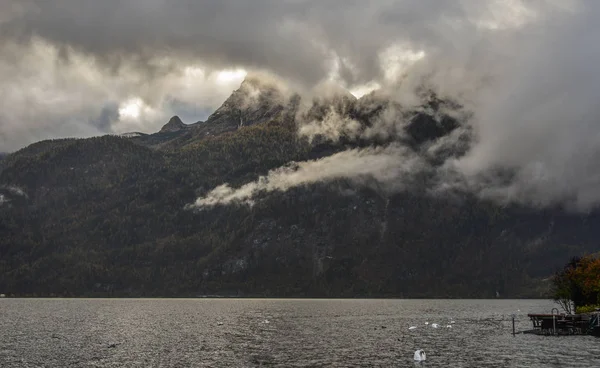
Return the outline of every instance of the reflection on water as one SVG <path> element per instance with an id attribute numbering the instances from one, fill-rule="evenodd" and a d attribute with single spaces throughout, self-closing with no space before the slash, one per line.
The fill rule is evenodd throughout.
<path id="1" fill-rule="evenodd" d="M 551 302 L 524 300 L 497 301 L 483 300 L 257 300 L 212 299 L 167 300 L 1 299 L 0 304 L 0 367 L 9 367 L 246 367 L 410 367 L 415 366 L 442 367 L 600 367 L 600 340 L 592 337 L 541 337 L 529 335 L 512 336 L 511 314 L 517 313 L 517 331 L 531 328 L 526 313 L 549 311 L 553 306 Z M 427 359 L 424 363 L 414 363 L 413 358 L 416 349 L 424 349 Z"/>

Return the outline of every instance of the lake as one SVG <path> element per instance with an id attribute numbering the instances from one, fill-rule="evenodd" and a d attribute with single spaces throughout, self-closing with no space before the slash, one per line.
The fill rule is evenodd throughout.
<path id="1" fill-rule="evenodd" d="M 544 300 L 341 300 L 237 299 L 0 299 L 0 367 L 412 367 L 416 366 L 434 367 L 600 367 L 600 339 L 586 336 L 544 337 L 529 335 L 512 335 L 511 313 L 517 315 L 517 330 L 531 329 L 526 313 L 550 311 L 554 304 Z M 412 362 L 415 349 L 424 349 L 428 360 L 420 365 Z M 434 323 L 440 324 L 439 328 L 430 327 Z"/>

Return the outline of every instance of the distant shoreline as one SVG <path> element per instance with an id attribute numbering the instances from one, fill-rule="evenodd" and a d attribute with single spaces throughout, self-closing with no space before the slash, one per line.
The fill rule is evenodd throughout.
<path id="1" fill-rule="evenodd" d="M 11 296 L 7 296 L 1 299 L 57 299 L 104 300 L 190 300 L 194 299 L 203 300 L 291 300 L 460 300 L 489 301 L 494 300 L 498 301 L 521 300 L 551 300 L 547 298 L 535 297 L 501 298 L 478 298 L 442 297 L 350 297 L 280 297 L 242 296 L 192 296 L 170 297 L 151 296 L 143 297 L 121 296 L 117 297 L 101 296 Z"/>

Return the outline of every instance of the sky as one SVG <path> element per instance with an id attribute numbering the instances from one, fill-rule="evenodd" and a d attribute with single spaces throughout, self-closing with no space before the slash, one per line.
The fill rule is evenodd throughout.
<path id="1" fill-rule="evenodd" d="M 600 47 L 596 46 L 600 35 L 600 2 L 584 0 L 244 0 L 2 0 L 0 10 L 0 151 L 10 152 L 41 139 L 139 131 L 155 132 L 176 113 L 188 124 L 201 120 L 217 108 L 250 72 L 269 73 L 300 89 L 311 90 L 326 82 L 335 83 L 359 96 L 379 87 L 401 102 L 411 98 L 411 89 L 425 80 L 441 94 L 456 98 L 474 113 L 473 127 L 478 141 L 465 157 L 451 165 L 470 178 L 481 176 L 492 167 L 515 168 L 514 187 L 503 187 L 500 194 L 540 204 L 566 201 L 583 210 L 600 202 L 600 171 L 596 164 L 600 158 L 599 104 L 600 88 Z M 488 194 L 498 195 L 494 187 Z"/>

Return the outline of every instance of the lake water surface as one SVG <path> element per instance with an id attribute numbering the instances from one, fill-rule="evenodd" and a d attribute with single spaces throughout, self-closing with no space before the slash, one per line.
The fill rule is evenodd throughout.
<path id="1" fill-rule="evenodd" d="M 0 367 L 414 367 L 413 354 L 416 349 L 425 349 L 428 361 L 416 366 L 433 367 L 600 367 L 600 339 L 589 337 L 541 337 L 530 335 L 512 336 L 511 314 L 517 314 L 517 330 L 530 329 L 530 323 L 525 314 L 535 312 L 549 312 L 554 305 L 550 301 L 536 300 L 291 300 L 255 299 L 0 299 Z M 432 323 L 440 324 L 440 328 L 431 328 Z M 452 328 L 445 327 L 453 320 Z"/>

